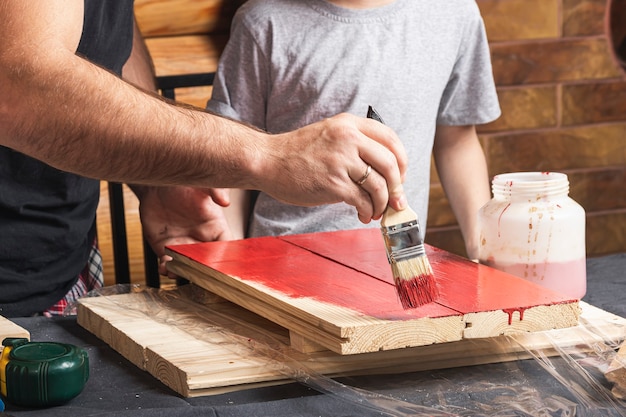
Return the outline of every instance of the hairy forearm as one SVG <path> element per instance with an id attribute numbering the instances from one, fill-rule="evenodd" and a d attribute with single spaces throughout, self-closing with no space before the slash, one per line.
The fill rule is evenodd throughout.
<path id="1" fill-rule="evenodd" d="M 224 187 L 262 190 L 284 202 L 303 205 L 327 204 L 343 201 L 354 206 L 363 222 L 379 218 L 387 205 L 400 210 L 407 204 L 401 183 L 406 172 L 407 158 L 399 138 L 391 129 L 374 121 L 345 114 L 334 116 L 291 132 L 271 135 L 205 112 L 166 103 L 155 94 L 148 93 L 75 55 L 81 37 L 84 12 L 83 0 L 46 0 L 35 8 L 27 2 L 0 0 L 0 39 L 4 40 L 0 54 L 0 144 L 41 160 L 60 169 L 90 177 L 134 184 L 159 185 L 180 185 L 209 188 Z M 373 174 L 365 185 L 355 183 L 367 165 L 372 165 Z"/>
<path id="2" fill-rule="evenodd" d="M 114 75 L 70 53 L 53 62 L 43 60 L 16 60 L 12 71 L 1 76 L 4 96 L 0 105 L 0 116 L 3 128 L 0 134 L 0 143 L 41 160 L 60 169 L 91 177 L 136 183 L 179 184 L 206 186 L 250 186 L 251 172 L 246 168 L 255 164 L 254 135 L 262 135 L 235 123 L 203 113 L 167 104 L 156 96 L 152 97 L 119 79 Z M 219 136 L 210 137 L 208 132 L 219 132 Z"/>

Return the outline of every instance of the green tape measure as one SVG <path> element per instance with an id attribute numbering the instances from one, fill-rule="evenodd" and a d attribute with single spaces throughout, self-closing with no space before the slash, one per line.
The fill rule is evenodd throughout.
<path id="1" fill-rule="evenodd" d="M 82 391 L 89 376 L 89 362 L 87 353 L 82 349 L 73 345 L 53 342 L 30 342 L 25 338 L 7 338 L 2 341 L 3 348 L 0 357 L 0 392 L 7 401 L 16 405 L 31 407 L 45 407 L 63 404 L 76 396 Z"/>

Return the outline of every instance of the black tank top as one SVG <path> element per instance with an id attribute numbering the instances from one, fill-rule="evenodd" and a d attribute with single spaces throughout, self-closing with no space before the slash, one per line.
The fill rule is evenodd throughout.
<path id="1" fill-rule="evenodd" d="M 0 145 L 0 314 L 9 317 L 30 315 L 45 310 L 64 296 L 75 283 L 79 273 L 85 267 L 95 233 L 95 216 L 99 198 L 99 181 L 60 171 L 39 161 Z M 132 49 L 133 23 L 133 0 L 85 0 L 85 17 L 83 31 L 77 54 L 95 63 L 119 74 Z M 98 107 L 98 97 L 93 97 L 93 105 Z"/>

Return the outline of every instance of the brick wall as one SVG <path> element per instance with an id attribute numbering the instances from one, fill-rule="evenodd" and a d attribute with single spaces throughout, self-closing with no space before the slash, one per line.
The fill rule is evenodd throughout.
<path id="1" fill-rule="evenodd" d="M 479 133 L 487 158 L 490 175 L 514 171 L 558 171 L 568 174 L 570 181 L 570 196 L 581 204 L 587 212 L 587 254 L 591 256 L 626 251 L 626 75 L 615 52 L 626 34 L 626 0 L 476 0 L 485 21 L 491 49 L 494 74 L 503 114 L 497 121 L 479 128 Z M 464 248 L 458 227 L 435 174 L 432 183 L 427 243 L 464 255 Z"/>

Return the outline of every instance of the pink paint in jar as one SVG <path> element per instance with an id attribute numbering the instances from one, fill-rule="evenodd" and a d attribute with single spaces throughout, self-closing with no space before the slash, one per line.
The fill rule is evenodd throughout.
<path id="1" fill-rule="evenodd" d="M 584 297 L 586 289 L 585 210 L 569 196 L 569 182 L 566 174 L 550 172 L 521 172 L 496 175 L 492 181 L 493 198 L 479 210 L 480 241 L 479 262 L 520 277 L 565 295 L 578 299 Z"/>

